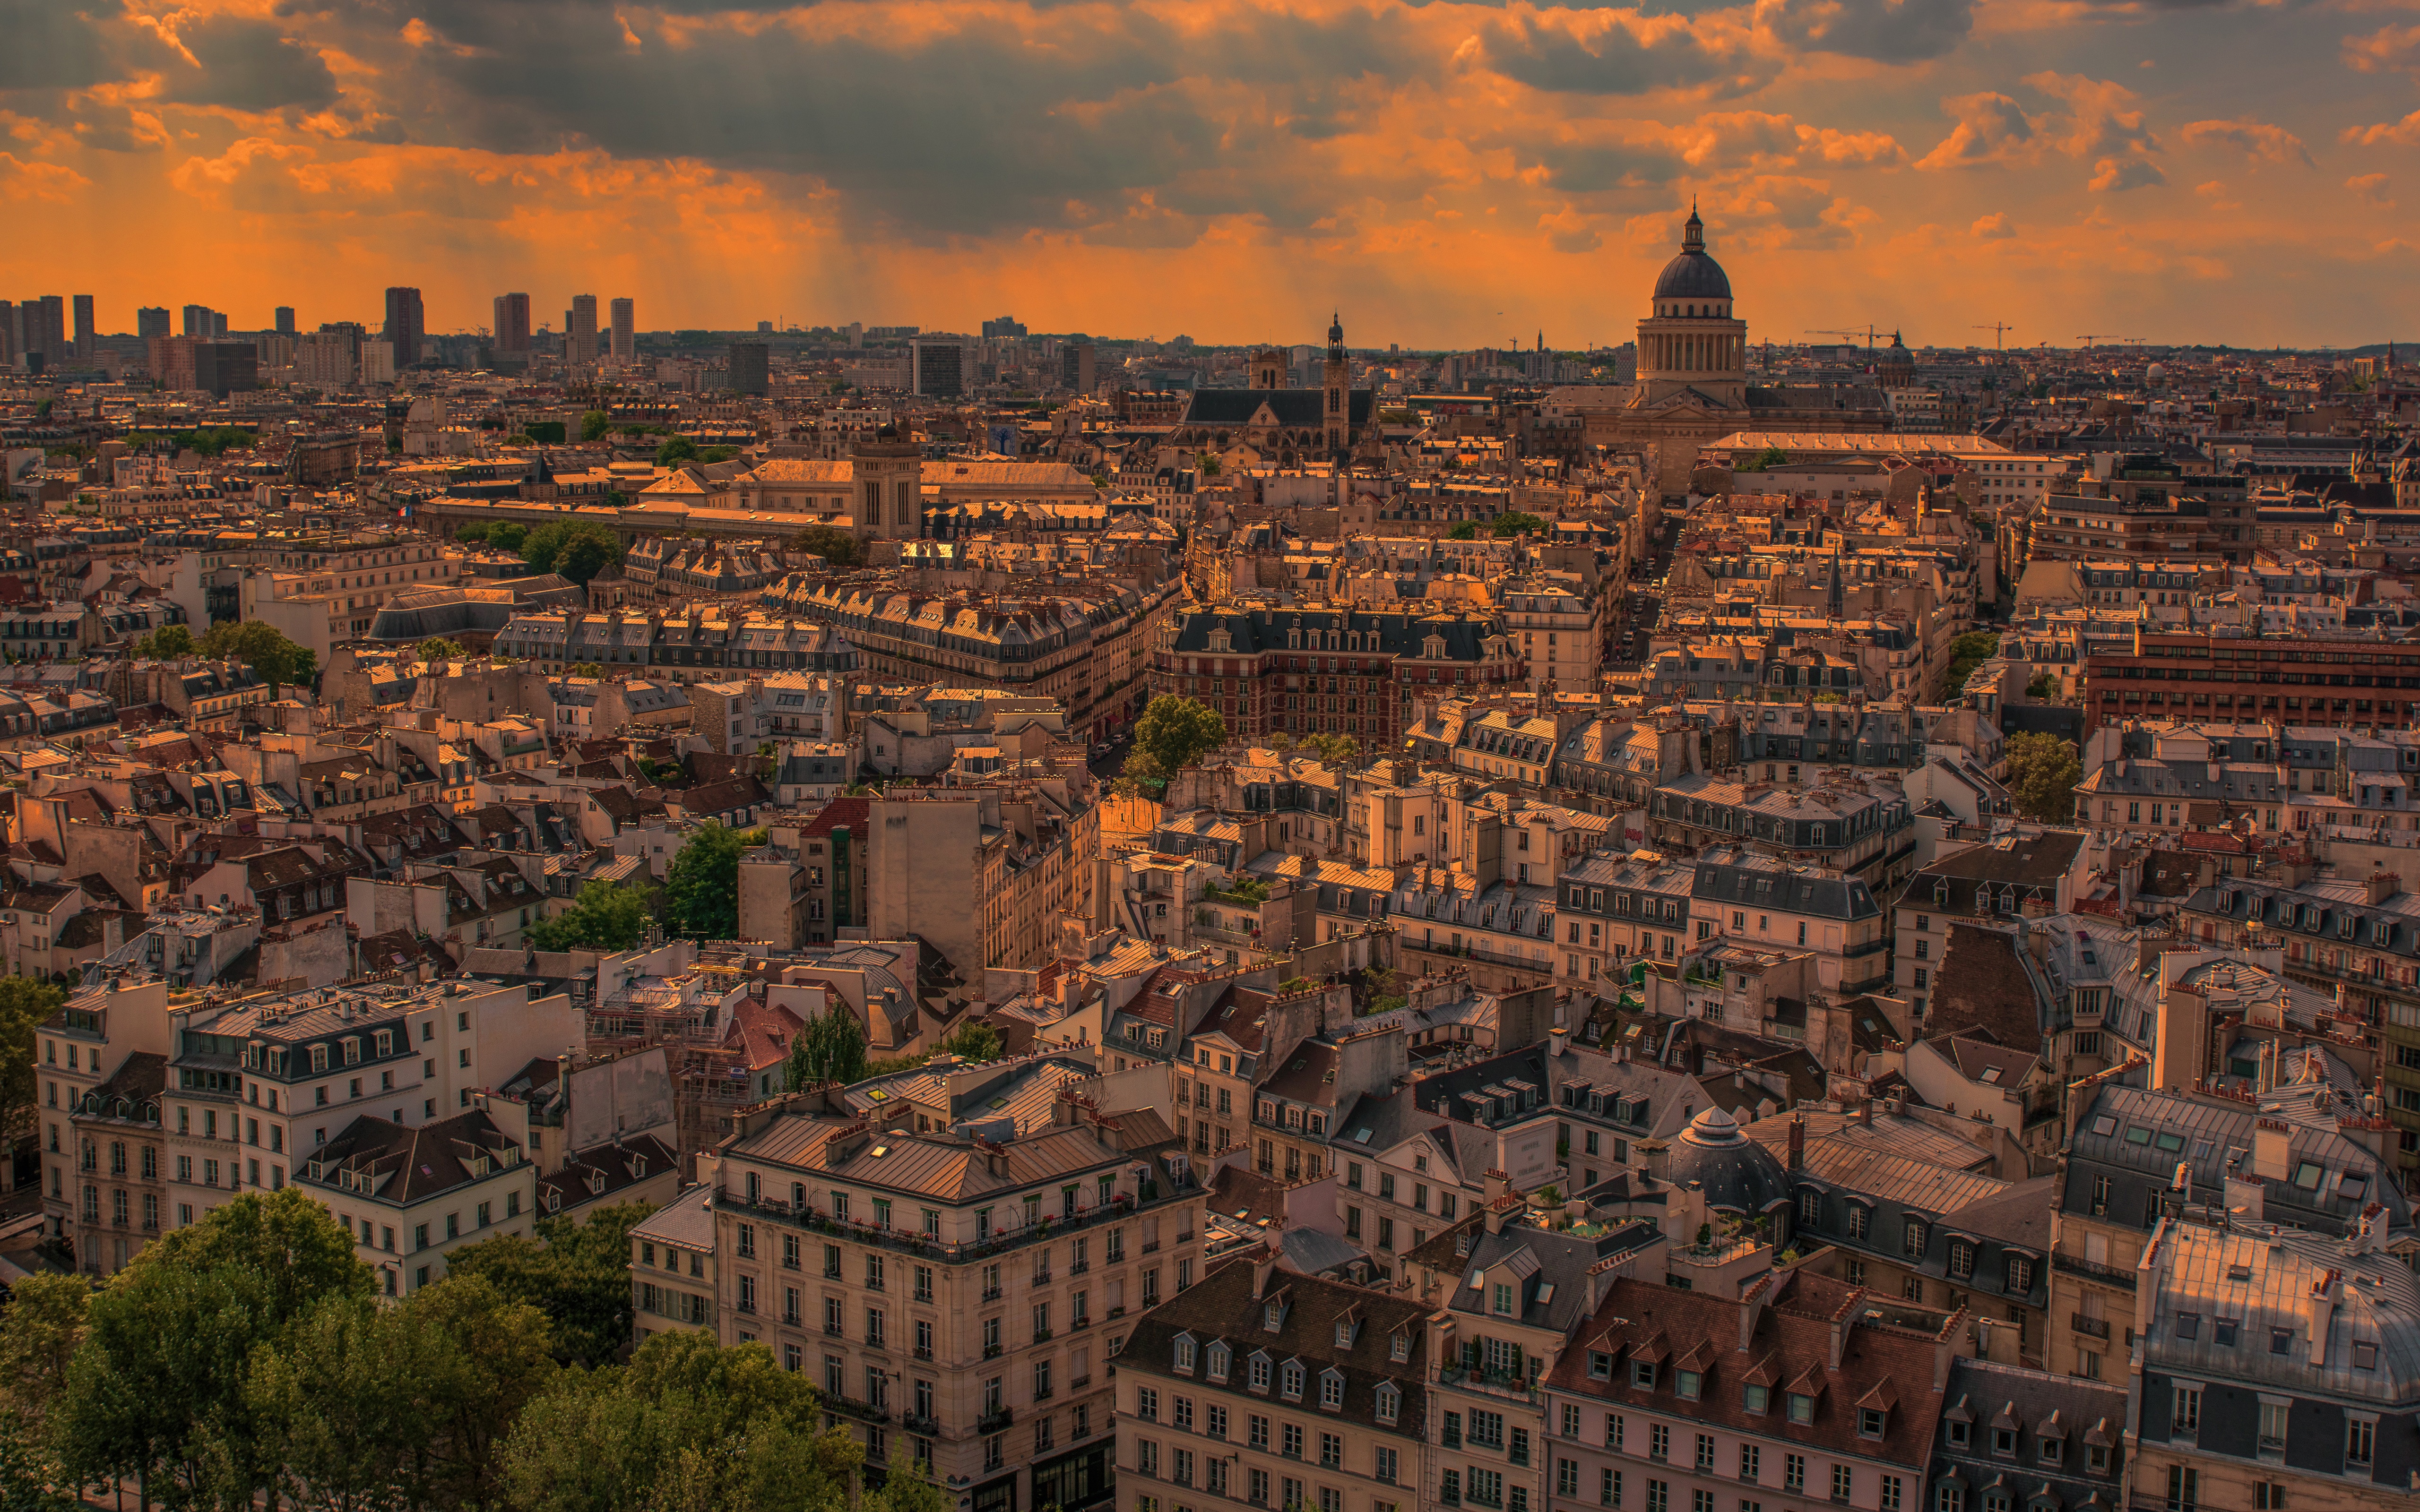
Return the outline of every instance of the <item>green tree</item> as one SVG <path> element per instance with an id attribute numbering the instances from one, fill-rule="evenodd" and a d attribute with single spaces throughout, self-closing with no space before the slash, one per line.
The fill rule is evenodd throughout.
<path id="1" fill-rule="evenodd" d="M 680 466 L 697 459 L 698 448 L 690 438 L 675 435 L 659 445 L 654 455 L 655 466 L 668 468 Z"/>
<path id="2" fill-rule="evenodd" d="M 1949 664 L 1945 672 L 1941 696 L 1945 702 L 1958 697 L 1962 691 L 1968 677 L 1985 661 L 1998 655 L 1999 638 L 1994 632 L 1976 631 L 1957 636 L 1949 648 Z"/>
<path id="3" fill-rule="evenodd" d="M 299 1319 L 287 1335 L 256 1349 L 244 1365 L 241 1431 L 266 1474 L 269 1504 L 337 1512 L 402 1512 L 424 1502 L 421 1446 L 434 1434 L 418 1386 L 429 1336 L 414 1327 L 402 1308 L 384 1308 L 372 1302 L 340 1297 L 329 1299 Z M 225 1492 L 249 1492 L 250 1485 L 229 1485 Z"/>
<path id="4" fill-rule="evenodd" d="M 611 425 L 611 418 L 605 410 L 587 410 L 582 416 L 581 424 L 581 439 L 583 443 L 592 443 L 603 439 Z"/>
<path id="5" fill-rule="evenodd" d="M 737 832 L 710 821 L 702 825 L 682 846 L 668 870 L 665 891 L 669 925 L 675 933 L 703 941 L 733 939 L 737 935 L 737 864 L 744 848 Z"/>
<path id="6" fill-rule="evenodd" d="M 740 455 L 739 448 L 726 445 L 717 445 L 704 448 L 697 453 L 696 459 L 701 464 L 708 465 L 731 459 Z"/>
<path id="7" fill-rule="evenodd" d="M 21 976 L 0 979 L 0 1149 L 13 1149 L 18 1136 L 32 1134 L 39 1086 L 36 1051 L 36 1027 L 58 1011 L 67 997 L 63 988 Z"/>
<path id="8" fill-rule="evenodd" d="M 295 643 L 272 626 L 257 620 L 215 625 L 202 637 L 201 649 L 208 657 L 237 659 L 253 668 L 269 685 L 272 702 L 284 685 L 309 684 L 318 674 L 317 652 Z"/>
<path id="9" fill-rule="evenodd" d="M 791 549 L 812 552 L 822 557 L 834 567 L 857 566 L 862 556 L 861 544 L 852 533 L 830 525 L 818 523 L 805 527 L 793 535 L 787 544 Z"/>
<path id="10" fill-rule="evenodd" d="M 448 1258 L 449 1275 L 484 1280 L 504 1301 L 535 1308 L 547 1319 L 557 1356 L 594 1365 L 611 1362 L 631 1333 L 628 1231 L 655 1211 L 653 1203 L 638 1202 L 594 1209 L 585 1223 L 560 1216 L 537 1219 L 534 1237 L 504 1233 L 457 1250 Z"/>
<path id="11" fill-rule="evenodd" d="M 2028 683 L 2026 690 L 2028 697 L 2040 700 L 2055 699 L 2057 694 L 2058 681 L 2055 672 L 2045 671 L 2036 674 Z"/>
<path id="12" fill-rule="evenodd" d="M 1174 694 L 1154 696 L 1135 728 L 1134 751 L 1149 755 L 1160 773 L 1171 775 L 1195 763 L 1228 738 L 1226 729 L 1218 714 L 1199 701 Z"/>
<path id="13" fill-rule="evenodd" d="M 567 1377 L 523 1411 L 505 1446 L 505 1501 L 522 1512 L 710 1512 L 780 1507 L 803 1512 L 842 1512 L 863 1454 L 847 1429 L 818 1429 L 815 1395 L 800 1377 L 779 1368 L 768 1347 L 755 1342 L 725 1350 L 703 1333 L 659 1333 L 640 1348 L 627 1367 Z"/>
<path id="14" fill-rule="evenodd" d="M 136 641 L 132 649 L 134 656 L 150 659 L 173 659 L 193 656 L 198 651 L 198 643 L 189 627 L 181 624 L 172 624 L 158 627 Z"/>
<path id="15" fill-rule="evenodd" d="M 1476 540 L 1478 533 L 1478 525 L 1472 521 L 1462 521 L 1452 525 L 1448 533 L 1448 538 L 1453 540 Z"/>
<path id="16" fill-rule="evenodd" d="M 1003 1047 L 1001 1036 L 989 1026 L 981 1022 L 970 1021 L 962 1025 L 941 1042 L 940 1049 L 970 1062 L 985 1062 L 999 1058 Z"/>
<path id="17" fill-rule="evenodd" d="M 528 534 L 520 547 L 522 559 L 541 573 L 554 572 L 583 586 L 606 566 L 617 564 L 624 555 L 621 542 L 612 530 L 593 520 L 550 522 Z"/>
<path id="18" fill-rule="evenodd" d="M 417 656 L 425 662 L 464 657 L 470 653 L 458 642 L 445 637 L 432 637 L 422 641 L 416 649 Z"/>
<path id="19" fill-rule="evenodd" d="M 1528 533 L 1542 533 L 1545 528 L 1545 521 L 1533 514 L 1515 511 L 1498 515 L 1491 523 L 1491 533 L 1498 538 Z"/>
<path id="20" fill-rule="evenodd" d="M 1770 445 L 1736 470 L 1742 471 L 1763 471 L 1777 466 L 1786 466 L 1790 460 L 1789 454 L 1777 445 Z"/>
<path id="21" fill-rule="evenodd" d="M 834 997 L 824 1014 L 809 1019 L 800 1033 L 795 1037 L 785 1070 L 785 1087 L 793 1092 L 828 1082 L 851 1085 L 865 1078 L 867 1060 L 867 1040 L 861 1026 L 846 1005 Z"/>
<path id="22" fill-rule="evenodd" d="M 641 885 L 592 880 L 584 883 L 572 903 L 557 916 L 539 919 L 530 926 L 527 938 L 535 949 L 551 951 L 581 949 L 620 951 L 635 949 L 644 939 L 651 918 L 649 905 L 652 889 Z"/>
<path id="23" fill-rule="evenodd" d="M 518 551 L 528 536 L 528 527 L 518 522 L 506 521 L 493 524 L 489 530 L 486 538 L 489 545 L 501 551 Z"/>
<path id="24" fill-rule="evenodd" d="M 1302 737 L 1301 746 L 1314 754 L 1325 765 L 1348 769 L 1357 768 L 1362 759 L 1358 741 L 1350 735 L 1335 733 L 1316 733 Z"/>
<path id="25" fill-rule="evenodd" d="M 593 662 L 573 663 L 566 667 L 564 674 L 567 677 L 584 677 L 601 679 L 608 676 L 604 664 Z"/>
<path id="26" fill-rule="evenodd" d="M 424 1350 L 418 1385 L 426 1399 L 432 1434 L 427 1448 L 428 1481 L 440 1504 L 467 1507 L 495 1504 L 502 1471 L 501 1455 L 504 1435 L 526 1404 L 548 1389 L 555 1377 L 551 1325 L 537 1306 L 510 1301 L 481 1278 L 451 1274 L 413 1293 L 403 1308 L 421 1330 L 438 1336 L 446 1348 Z"/>
<path id="27" fill-rule="evenodd" d="M 85 1276 L 38 1272 L 15 1283 L 8 1308 L 0 1313 L 0 1438 L 8 1437 L 8 1427 L 29 1440 L 39 1437 L 61 1393 L 83 1330 L 93 1288 Z"/>
<path id="28" fill-rule="evenodd" d="M 249 1504 L 271 1478 L 245 1388 L 254 1352 L 277 1341 L 310 1306 L 369 1303 L 375 1275 L 353 1256 L 351 1235 L 297 1186 L 271 1194 L 248 1193 L 208 1213 L 199 1224 L 163 1233 L 91 1300 L 85 1333 L 54 1406 L 52 1442 L 74 1484 L 138 1476 L 172 1508 Z"/>
<path id="29" fill-rule="evenodd" d="M 954 1500 L 919 1469 L 904 1467 L 893 1471 L 886 1477 L 883 1486 L 863 1498 L 862 1512 L 951 1512 Z"/>
<path id="30" fill-rule="evenodd" d="M 2021 814 L 2043 824 L 2066 824 L 2073 819 L 2075 788 L 2082 779 L 2080 755 L 2075 744 L 2050 733 L 2021 733 L 2008 741 L 2009 789 Z"/>
<path id="31" fill-rule="evenodd" d="M 473 521 L 458 528 L 454 534 L 454 539 L 458 543 L 483 543 L 489 539 L 491 528 L 489 521 Z"/>

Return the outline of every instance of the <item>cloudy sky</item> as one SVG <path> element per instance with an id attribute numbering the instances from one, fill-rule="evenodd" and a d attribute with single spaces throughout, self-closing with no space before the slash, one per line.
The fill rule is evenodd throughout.
<path id="1" fill-rule="evenodd" d="M 1924 344 L 1991 343 L 1975 325 L 2009 321 L 2012 346 L 2103 338 L 2346 346 L 2420 334 L 2420 0 L 1780 0 L 1559 7 L 1367 0 L 830 0 L 809 5 L 585 0 L 0 0 L 0 180 L 12 297 L 95 292 L 104 331 L 132 330 L 135 304 L 209 303 L 248 328 L 290 302 L 303 321 L 379 317 L 385 285 L 420 285 L 435 331 L 484 325 L 494 292 L 523 289 L 553 325 L 575 292 L 636 297 L 644 328 L 859 320 L 959 330 L 1006 311 L 1039 330 L 1230 341 L 1313 341 L 1337 307 L 1354 342 L 1464 347 L 1535 337 L 1564 347 L 1624 340 L 1694 196 L 1755 338 L 1877 323 Z"/>

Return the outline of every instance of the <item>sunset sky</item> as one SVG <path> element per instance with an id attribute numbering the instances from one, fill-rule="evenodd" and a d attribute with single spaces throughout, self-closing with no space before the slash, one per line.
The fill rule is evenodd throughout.
<path id="1" fill-rule="evenodd" d="M 2420 335 L 2420 0 L 2096 5 L 2088 0 L 1803 0 L 1574 8 L 1368 0 L 828 0 L 814 5 L 614 4 L 610 0 L 0 0 L 0 202 L 7 206 L 4 298 L 93 292 L 103 331 L 132 331 L 136 304 L 208 303 L 252 329 L 289 302 L 302 320 L 380 319 L 385 285 L 420 285 L 432 331 L 484 326 L 495 292 L 522 289 L 553 326 L 574 293 L 636 297 L 642 328 L 861 321 L 959 330 L 1009 312 L 1035 330 L 1234 341 L 1315 341 L 1337 307 L 1356 346 L 1463 347 L 1545 337 L 1560 347 L 1625 340 L 1694 195 L 1755 339 L 1876 323 L 1923 344 L 1991 343 L 1974 325 L 2009 320 L 2011 346 L 2105 338 L 2345 346 Z"/>

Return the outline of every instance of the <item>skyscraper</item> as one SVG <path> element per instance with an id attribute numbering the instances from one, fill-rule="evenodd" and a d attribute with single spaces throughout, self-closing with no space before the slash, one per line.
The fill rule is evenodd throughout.
<path id="1" fill-rule="evenodd" d="M 507 293 L 495 297 L 492 345 L 497 353 L 525 354 L 530 350 L 532 325 L 530 295 L 524 293 Z"/>
<path id="2" fill-rule="evenodd" d="M 732 343 L 728 348 L 727 361 L 730 387 L 735 393 L 763 396 L 769 393 L 768 346 L 760 342 Z"/>
<path id="3" fill-rule="evenodd" d="M 95 354 L 95 341 L 94 295 L 84 294 L 73 296 L 74 350 L 78 360 L 90 360 Z"/>
<path id="4" fill-rule="evenodd" d="M 40 342 L 49 368 L 56 368 L 70 354 L 66 325 L 66 303 L 61 296 L 41 296 L 39 302 Z"/>
<path id="5" fill-rule="evenodd" d="M 385 290 L 386 310 L 382 339 L 392 344 L 394 364 L 398 368 L 409 367 L 419 362 L 426 328 L 421 292 L 417 287 L 393 286 Z"/>
<path id="6" fill-rule="evenodd" d="M 610 305 L 612 355 L 616 362 L 627 363 L 635 357 L 634 301 L 626 297 L 613 299 Z"/>
<path id="7" fill-rule="evenodd" d="M 164 337 L 172 334 L 170 311 L 164 307 L 138 307 L 136 335 L 141 338 Z"/>
<path id="8" fill-rule="evenodd" d="M 937 335 L 910 340 L 910 391 L 916 394 L 936 397 L 958 397 L 963 393 L 969 363 L 965 337 Z"/>
<path id="9" fill-rule="evenodd" d="M 18 366 L 23 345 L 23 316 L 22 307 L 10 301 L 0 300 L 0 368 L 13 369 Z"/>
<path id="10" fill-rule="evenodd" d="M 293 335 L 297 331 L 294 308 L 289 306 L 279 306 L 274 309 L 274 330 L 279 334 Z"/>
<path id="11" fill-rule="evenodd" d="M 576 294 L 567 314 L 566 361 L 574 364 L 593 364 L 597 359 L 597 300 L 594 294 Z"/>
<path id="12" fill-rule="evenodd" d="M 189 304 L 181 309 L 181 334 L 206 340 L 213 338 L 215 333 L 212 313 L 206 305 Z"/>

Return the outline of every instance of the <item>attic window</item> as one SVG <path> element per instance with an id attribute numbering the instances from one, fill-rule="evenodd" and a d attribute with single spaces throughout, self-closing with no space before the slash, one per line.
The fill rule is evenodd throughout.
<path id="1" fill-rule="evenodd" d="M 1804 1425 L 1812 1423 L 1815 1401 L 1813 1395 L 1802 1393 L 1789 1393 L 1787 1396 L 1787 1416 L 1792 1423 Z"/>
<path id="2" fill-rule="evenodd" d="M 1279 1331 L 1282 1324 L 1287 1305 L 1280 1300 L 1270 1300 L 1264 1304 L 1264 1330 L 1273 1333 Z"/>

